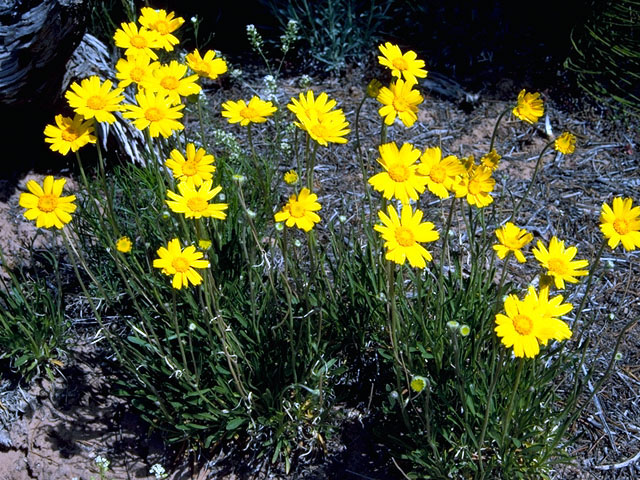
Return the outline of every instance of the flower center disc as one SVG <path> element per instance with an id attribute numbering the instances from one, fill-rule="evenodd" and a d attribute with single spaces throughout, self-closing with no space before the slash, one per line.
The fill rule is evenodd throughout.
<path id="1" fill-rule="evenodd" d="M 155 30 L 162 34 L 165 34 L 169 32 L 169 26 L 167 22 L 163 20 L 159 20 L 155 22 L 154 27 Z"/>
<path id="2" fill-rule="evenodd" d="M 321 138 L 328 138 L 328 133 L 327 129 L 324 125 L 320 124 L 316 124 L 311 127 L 311 133 L 313 133 L 316 137 Z"/>
<path id="3" fill-rule="evenodd" d="M 408 65 L 407 61 L 403 58 L 399 57 L 394 59 L 392 63 L 395 68 L 399 70 L 406 70 L 408 69 Z"/>
<path id="4" fill-rule="evenodd" d="M 61 133 L 61 137 L 64 141 L 68 142 L 72 142 L 76 140 L 77 140 L 78 136 L 77 133 L 72 130 L 63 130 Z"/>
<path id="5" fill-rule="evenodd" d="M 172 260 L 171 264 L 174 269 L 179 273 L 183 273 L 189 270 L 190 266 L 190 263 L 185 257 L 179 256 Z"/>
<path id="6" fill-rule="evenodd" d="M 389 167 L 388 173 L 390 177 L 396 182 L 400 183 L 404 182 L 408 179 L 409 175 L 409 169 L 405 165 L 401 164 L 395 164 Z"/>
<path id="7" fill-rule="evenodd" d="M 182 173 L 187 176 L 192 176 L 196 174 L 197 172 L 197 165 L 195 159 L 190 159 L 192 160 L 187 160 L 182 166 Z"/>
<path id="8" fill-rule="evenodd" d="M 257 117 L 258 117 L 256 110 L 251 107 L 247 107 L 240 111 L 240 116 L 241 116 L 251 121 Z"/>
<path id="9" fill-rule="evenodd" d="M 552 258 L 548 260 L 549 271 L 559 275 L 563 275 L 567 273 L 567 264 L 563 259 L 559 258 Z"/>
<path id="10" fill-rule="evenodd" d="M 208 202 L 202 198 L 195 195 L 186 202 L 189 209 L 195 212 L 202 212 L 206 210 L 208 206 Z"/>
<path id="11" fill-rule="evenodd" d="M 396 111 L 401 112 L 410 111 L 410 107 L 408 103 L 404 99 L 400 98 L 395 98 L 393 101 L 393 106 Z"/>
<path id="12" fill-rule="evenodd" d="M 618 234 L 621 235 L 626 235 L 630 230 L 629 223 L 627 220 L 623 219 L 616 219 L 613 223 L 613 227 Z"/>
<path id="13" fill-rule="evenodd" d="M 210 71 L 210 67 L 208 63 L 204 61 L 202 61 L 197 63 L 194 70 L 198 73 L 202 75 L 208 75 Z"/>
<path id="14" fill-rule="evenodd" d="M 179 82 L 177 78 L 173 76 L 168 76 L 166 77 L 165 77 L 161 80 L 160 85 L 164 88 L 168 90 L 174 90 L 179 87 Z"/>
<path id="15" fill-rule="evenodd" d="M 130 77 L 133 81 L 138 82 L 142 79 L 144 74 L 144 70 L 140 67 L 134 67 L 130 72 Z"/>
<path id="16" fill-rule="evenodd" d="M 160 110 L 156 107 L 151 107 L 147 109 L 146 108 L 144 115 L 147 120 L 151 122 L 161 121 L 164 117 L 164 116 Z"/>
<path id="17" fill-rule="evenodd" d="M 139 35 L 135 35 L 131 37 L 130 42 L 133 47 L 141 49 L 147 47 L 147 41 L 144 36 Z"/>
<path id="18" fill-rule="evenodd" d="M 405 227 L 398 227 L 395 231 L 395 237 L 398 244 L 404 247 L 409 247 L 414 245 L 415 241 L 413 232 L 409 229 Z"/>
<path id="19" fill-rule="evenodd" d="M 429 173 L 429 176 L 433 182 L 438 183 L 443 183 L 445 179 L 446 175 L 445 169 L 443 167 L 439 166 L 434 166 Z"/>
<path id="20" fill-rule="evenodd" d="M 302 204 L 298 202 L 292 202 L 290 209 L 291 216 L 295 217 L 296 218 L 301 218 L 305 216 L 306 210 Z"/>
<path id="21" fill-rule="evenodd" d="M 47 213 L 51 212 L 55 210 L 58 204 L 58 199 L 54 195 L 46 194 L 40 197 L 38 201 L 38 209 L 42 211 Z"/>
<path id="22" fill-rule="evenodd" d="M 96 95 L 92 96 L 87 99 L 87 106 L 92 109 L 95 110 L 99 110 L 103 109 L 106 104 L 106 101 L 104 97 Z"/>
<path id="23" fill-rule="evenodd" d="M 528 335 L 532 332 L 533 328 L 533 322 L 531 318 L 525 315 L 519 314 L 513 320 L 513 325 L 516 332 L 521 335 Z"/>
<path id="24" fill-rule="evenodd" d="M 481 185 L 479 181 L 475 179 L 474 179 L 470 181 L 468 186 L 468 190 L 472 195 L 476 195 L 480 193 L 481 191 Z"/>

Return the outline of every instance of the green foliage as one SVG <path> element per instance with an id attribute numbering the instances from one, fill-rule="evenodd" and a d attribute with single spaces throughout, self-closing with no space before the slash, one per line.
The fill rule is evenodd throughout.
<path id="1" fill-rule="evenodd" d="M 393 1 L 387 0 L 380 1 L 372 0 L 365 1 L 353 0 L 326 0 L 322 2 L 309 2 L 305 0 L 270 0 L 268 4 L 275 15 L 283 25 L 293 18 L 300 26 L 299 32 L 307 46 L 310 55 L 325 68 L 333 72 L 338 72 L 343 69 L 349 61 L 353 61 L 366 54 L 379 39 L 381 28 L 387 18 Z"/>
<path id="2" fill-rule="evenodd" d="M 636 116 L 640 115 L 640 3 L 636 0 L 596 0 L 591 2 L 591 14 L 580 27 L 575 28 L 572 33 L 573 51 L 565 62 L 565 67 L 576 72 L 578 85 L 586 92 L 600 101 L 604 101 Z"/>

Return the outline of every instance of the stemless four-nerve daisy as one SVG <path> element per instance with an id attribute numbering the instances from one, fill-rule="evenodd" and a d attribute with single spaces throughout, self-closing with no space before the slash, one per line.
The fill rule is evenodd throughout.
<path id="1" fill-rule="evenodd" d="M 543 267 L 547 269 L 547 274 L 553 277 L 556 288 L 565 289 L 565 281 L 576 284 L 579 280 L 575 277 L 587 275 L 587 271 L 582 269 L 588 266 L 588 260 L 579 260 L 573 261 L 578 249 L 574 246 L 565 249 L 564 242 L 557 239 L 554 235 L 549 244 L 548 251 L 541 241 L 538 241 L 537 247 L 532 249 L 533 254 Z"/>
<path id="2" fill-rule="evenodd" d="M 565 155 L 568 155 L 574 153 L 576 144 L 576 137 L 569 132 L 565 132 L 555 139 L 554 146 L 555 150 Z"/>
<path id="3" fill-rule="evenodd" d="M 518 227 L 511 222 L 507 222 L 505 225 L 498 229 L 495 232 L 499 242 L 499 243 L 492 246 L 500 259 L 504 259 L 508 254 L 512 252 L 520 263 L 524 263 L 526 260 L 521 250 L 525 246 L 532 241 L 533 235 L 526 230 Z"/>
<path id="4" fill-rule="evenodd" d="M 531 285 L 524 300 L 534 311 L 542 317 L 543 321 L 540 328 L 539 335 L 539 339 L 542 345 L 546 345 L 549 340 L 563 341 L 571 337 L 572 333 L 568 325 L 558 317 L 564 316 L 573 309 L 573 305 L 568 303 L 562 303 L 563 299 L 563 295 L 558 295 L 549 300 L 549 287 L 540 288 L 539 296 Z"/>
<path id="5" fill-rule="evenodd" d="M 494 171 L 497 169 L 500 163 L 501 155 L 500 156 L 494 148 L 492 151 L 487 154 L 481 157 L 480 163 L 484 166 Z"/>
<path id="6" fill-rule="evenodd" d="M 213 187 L 211 180 L 206 180 L 198 187 L 194 187 L 186 182 L 182 182 L 177 186 L 179 194 L 168 189 L 167 194 L 170 200 L 166 200 L 167 204 L 172 211 L 184 214 L 186 218 L 196 218 L 208 217 L 223 220 L 227 217 L 225 211 L 229 205 L 225 203 L 208 203 L 222 190 L 221 186 Z"/>
<path id="7" fill-rule="evenodd" d="M 183 17 L 175 17 L 174 11 L 169 13 L 162 9 L 155 9 L 148 7 L 143 7 L 141 10 L 141 15 L 138 20 L 140 24 L 149 30 L 157 32 L 160 37 L 158 45 L 168 51 L 172 51 L 179 41 L 172 33 L 180 27 L 184 22 Z"/>
<path id="8" fill-rule="evenodd" d="M 542 99 L 540 97 L 540 93 L 528 93 L 523 89 L 519 94 L 517 100 L 517 104 L 512 111 L 515 116 L 521 120 L 530 124 L 535 123 L 544 113 L 544 108 Z"/>
<path id="9" fill-rule="evenodd" d="M 196 82 L 199 76 L 195 75 L 184 76 L 187 74 L 187 66 L 174 60 L 167 65 L 162 65 L 153 70 L 153 74 L 141 83 L 142 87 L 151 91 L 166 94 L 173 104 L 177 104 L 181 103 L 181 97 L 197 94 L 201 91 L 201 87 Z"/>
<path id="10" fill-rule="evenodd" d="M 411 206 L 403 205 L 400 217 L 395 208 L 390 204 L 387 208 L 388 215 L 381 211 L 377 212 L 382 225 L 374 224 L 374 229 L 379 232 L 385 241 L 384 246 L 387 251 L 385 255 L 386 259 L 401 265 L 407 260 L 412 267 L 421 268 L 426 268 L 426 261 L 432 261 L 432 254 L 424 248 L 420 243 L 433 242 L 439 238 L 439 233 L 435 230 L 432 222 L 422 222 L 423 212 L 418 209 L 414 212 Z"/>
<path id="11" fill-rule="evenodd" d="M 60 229 L 72 219 L 70 214 L 75 211 L 76 205 L 73 203 L 76 199 L 75 195 L 65 196 L 61 196 L 66 179 L 60 179 L 54 180 L 54 176 L 46 176 L 42 186 L 34 180 L 29 180 L 26 185 L 30 193 L 25 192 L 20 195 L 19 205 L 27 209 L 23 215 L 29 220 L 35 220 L 38 228 L 42 227 L 47 228 L 55 227 Z"/>
<path id="12" fill-rule="evenodd" d="M 186 60 L 187 64 L 198 76 L 215 80 L 218 76 L 227 72 L 228 68 L 227 63 L 221 58 L 216 58 L 216 53 L 212 49 L 205 52 L 204 57 L 202 57 L 197 48 L 193 52 L 186 55 Z"/>
<path id="13" fill-rule="evenodd" d="M 294 194 L 289 197 L 289 200 L 279 212 L 275 213 L 274 218 L 276 222 L 285 222 L 286 227 L 291 227 L 295 226 L 307 232 L 311 230 L 315 224 L 320 221 L 320 217 L 315 213 L 321 209 L 321 205 L 317 201 L 317 195 L 310 192 L 309 188 L 303 188 L 298 195 Z"/>
<path id="14" fill-rule="evenodd" d="M 385 87 L 381 88 L 376 100 L 384 105 L 379 109 L 379 113 L 384 119 L 385 124 L 392 125 L 397 117 L 401 120 L 406 127 L 412 126 L 417 119 L 418 105 L 424 100 L 419 91 L 413 89 L 415 83 L 399 79 L 391 84 L 389 88 Z"/>
<path id="15" fill-rule="evenodd" d="M 173 105 L 168 96 L 162 93 L 156 94 L 153 92 L 142 90 L 136 94 L 136 99 L 139 105 L 125 105 L 125 108 L 129 110 L 122 115 L 126 118 L 132 119 L 134 126 L 140 130 L 148 129 L 152 138 L 161 135 L 166 138 L 172 135 L 173 131 L 184 129 L 184 125 L 177 121 L 183 116 L 180 110 L 184 109 L 184 105 Z"/>
<path id="16" fill-rule="evenodd" d="M 297 99 L 294 97 L 291 98 L 291 102 L 286 107 L 296 115 L 298 121 L 293 123 L 298 127 L 304 129 L 303 123 L 313 115 L 320 121 L 327 115 L 343 115 L 342 110 L 338 109 L 334 110 L 336 106 L 336 101 L 329 98 L 325 92 L 320 93 L 316 99 L 313 89 L 304 93 L 300 93 Z"/>
<path id="17" fill-rule="evenodd" d="M 375 190 L 380 191 L 385 199 L 396 198 L 404 204 L 408 204 L 410 199 L 417 200 L 420 193 L 424 192 L 427 178 L 416 173 L 418 168 L 416 162 L 421 152 L 410 144 L 405 142 L 399 150 L 395 142 L 383 144 L 379 147 L 380 157 L 376 160 L 386 170 L 375 175 L 368 180 Z"/>
<path id="18" fill-rule="evenodd" d="M 392 71 L 392 75 L 399 78 L 402 76 L 405 80 L 417 83 L 416 77 L 421 78 L 425 78 L 428 72 L 423 68 L 425 65 L 424 61 L 417 59 L 417 54 L 410 50 L 403 54 L 399 47 L 387 41 L 385 44 L 378 47 L 383 56 L 378 56 L 379 63 L 384 66 L 388 67 Z"/>
<path id="19" fill-rule="evenodd" d="M 133 244 L 131 240 L 128 236 L 122 236 L 117 240 L 115 244 L 116 250 L 121 252 L 123 253 L 127 253 L 131 252 Z"/>
<path id="20" fill-rule="evenodd" d="M 77 152 L 82 147 L 88 143 L 96 143 L 96 137 L 92 134 L 94 133 L 93 120 L 84 120 L 84 117 L 76 114 L 73 119 L 59 114 L 55 116 L 56 125 L 47 125 L 44 130 L 45 142 L 51 144 L 50 149 L 58 152 L 63 155 L 67 155 L 69 151 Z"/>
<path id="21" fill-rule="evenodd" d="M 523 302 L 514 295 L 509 295 L 504 303 L 505 314 L 500 313 L 495 316 L 496 327 L 495 332 L 505 347 L 509 348 L 513 347 L 513 352 L 516 357 L 524 357 L 533 358 L 540 352 L 539 340 L 542 338 L 545 342 L 549 340 L 546 336 L 548 330 L 543 330 L 545 326 L 545 321 L 540 313 L 531 302 Z"/>
<path id="22" fill-rule="evenodd" d="M 185 157 L 179 150 L 175 149 L 170 152 L 170 158 L 166 160 L 165 165 L 171 169 L 174 178 L 181 182 L 185 182 L 192 187 L 200 186 L 204 181 L 211 180 L 216 168 L 213 164 L 215 160 L 214 156 L 209 154 L 202 148 L 197 148 L 192 142 L 186 145 Z"/>
<path id="23" fill-rule="evenodd" d="M 81 81 L 81 83 L 74 82 L 65 94 L 65 98 L 67 99 L 70 106 L 77 114 L 81 115 L 86 119 L 94 118 L 99 122 L 105 122 L 111 124 L 116 120 L 112 112 L 122 110 L 120 103 L 124 98 L 123 94 L 123 89 L 119 88 L 112 89 L 112 82 L 106 79 L 103 84 L 98 76 L 92 76 Z"/>
<path id="24" fill-rule="evenodd" d="M 152 62 L 148 56 L 141 55 L 130 57 L 119 59 L 115 66 L 116 72 L 116 78 L 120 80 L 118 86 L 123 88 L 133 83 L 137 84 L 140 88 L 143 82 L 149 81 L 152 77 L 153 71 L 160 65 L 159 62 Z"/>
<path id="25" fill-rule="evenodd" d="M 252 123 L 262 123 L 266 122 L 268 117 L 274 114 L 278 109 L 269 101 L 265 101 L 254 95 L 247 104 L 244 100 L 232 101 L 228 101 L 222 104 L 223 109 L 221 113 L 223 117 L 227 118 L 229 123 L 240 123 L 241 126 L 246 126 Z"/>
<path id="26" fill-rule="evenodd" d="M 310 137 L 320 145 L 328 147 L 328 143 L 337 143 L 342 144 L 347 142 L 346 135 L 350 133 L 349 124 L 341 110 L 338 110 L 322 116 L 318 116 L 316 112 L 311 111 L 309 117 L 301 121 L 302 129 L 306 131 Z"/>
<path id="27" fill-rule="evenodd" d="M 615 249 L 621 241 L 625 251 L 631 251 L 640 248 L 640 206 L 633 207 L 633 202 L 631 198 L 625 198 L 617 197 L 613 199 L 612 207 L 603 202 L 600 218 L 600 228 L 603 234 L 608 240 L 609 248 Z"/>
<path id="28" fill-rule="evenodd" d="M 154 60 L 158 59 L 157 55 L 152 49 L 162 48 L 162 43 L 161 36 L 158 32 L 142 27 L 139 28 L 134 22 L 122 23 L 120 29 L 117 29 L 114 35 L 115 45 L 125 49 L 125 55 L 131 57 L 140 55 L 149 57 Z"/>
<path id="29" fill-rule="evenodd" d="M 153 267 L 162 269 L 162 273 L 166 275 L 173 275 L 172 286 L 176 289 L 189 286 L 189 284 L 198 285 L 202 282 L 202 277 L 195 269 L 204 269 L 210 266 L 209 262 L 203 258 L 203 253 L 195 250 L 197 249 L 191 245 L 182 249 L 178 238 L 175 238 L 168 242 L 167 247 L 160 247 L 157 251 L 159 258 L 153 260 Z"/>
<path id="30" fill-rule="evenodd" d="M 289 185 L 291 185 L 297 183 L 299 179 L 299 177 L 296 171 L 294 170 L 290 170 L 286 172 L 285 173 L 283 177 L 284 181 Z"/>
<path id="31" fill-rule="evenodd" d="M 440 198 L 447 198 L 457 177 L 466 173 L 466 170 L 458 158 L 454 156 L 448 156 L 443 159 L 440 147 L 432 147 L 426 148 L 420 159 L 420 163 L 417 169 L 417 173 L 425 177 L 427 187 L 432 193 Z"/>
<path id="32" fill-rule="evenodd" d="M 476 165 L 471 168 L 467 175 L 462 175 L 453 186 L 456 197 L 465 197 L 469 205 L 474 205 L 479 208 L 487 206 L 493 202 L 493 198 L 490 194 L 493 190 L 495 186 L 495 180 L 492 176 L 492 170 L 482 165 Z"/>

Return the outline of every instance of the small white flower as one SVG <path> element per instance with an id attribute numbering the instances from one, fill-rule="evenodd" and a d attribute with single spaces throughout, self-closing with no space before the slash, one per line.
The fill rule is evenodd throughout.
<path id="1" fill-rule="evenodd" d="M 284 228 L 284 223 L 280 222 L 277 222 L 275 225 L 276 230 L 278 231 L 282 231 Z"/>

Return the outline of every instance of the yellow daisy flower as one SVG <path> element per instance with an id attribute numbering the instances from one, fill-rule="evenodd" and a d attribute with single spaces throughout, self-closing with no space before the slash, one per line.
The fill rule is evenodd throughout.
<path id="1" fill-rule="evenodd" d="M 123 253 L 129 253 L 132 249 L 132 244 L 133 246 L 131 239 L 127 236 L 122 236 L 116 241 L 115 246 L 117 250 Z"/>
<path id="2" fill-rule="evenodd" d="M 515 116 L 521 120 L 530 124 L 535 123 L 544 113 L 544 108 L 542 99 L 540 97 L 540 93 L 527 93 L 524 89 L 518 94 L 517 104 L 512 111 Z"/>
<path id="3" fill-rule="evenodd" d="M 284 173 L 284 182 L 290 185 L 297 183 L 299 179 L 299 177 L 296 171 L 294 170 L 290 170 Z"/>
<path id="4" fill-rule="evenodd" d="M 613 199 L 612 208 L 603 202 L 600 218 L 600 228 L 603 234 L 608 240 L 609 248 L 615 249 L 621 241 L 625 251 L 631 251 L 640 248 L 640 206 L 632 206 L 633 202 L 631 198 L 625 198 L 617 197 Z"/>
<path id="5" fill-rule="evenodd" d="M 538 338 L 542 345 L 546 345 L 548 341 L 552 339 L 559 341 L 565 340 L 571 337 L 572 333 L 569 327 L 565 322 L 558 318 L 567 314 L 573 309 L 573 305 L 568 303 L 563 304 L 563 295 L 558 295 L 549 301 L 549 287 L 541 288 L 538 296 L 533 287 L 529 287 L 528 293 L 523 301 L 545 320 L 541 324 L 538 334 Z"/>
<path id="6" fill-rule="evenodd" d="M 378 56 L 379 63 L 384 66 L 388 67 L 392 71 L 392 75 L 399 78 L 402 76 L 407 81 L 417 83 L 417 78 L 425 78 L 428 72 L 422 68 L 425 66 L 424 61 L 417 59 L 417 54 L 410 50 L 403 54 L 398 46 L 387 42 L 385 44 L 378 47 L 383 56 Z"/>
<path id="7" fill-rule="evenodd" d="M 505 314 L 500 313 L 495 316 L 496 326 L 494 330 L 504 346 L 508 348 L 513 347 L 513 352 L 516 357 L 523 357 L 532 358 L 539 354 L 540 348 L 539 339 L 544 337 L 548 331 L 545 327 L 545 321 L 540 313 L 531 302 L 524 302 L 520 300 L 514 295 L 509 295 L 504 303 Z"/>
<path id="8" fill-rule="evenodd" d="M 202 148 L 197 149 L 193 143 L 189 143 L 186 147 L 186 159 L 181 152 L 175 149 L 170 152 L 170 158 L 166 160 L 165 165 L 171 169 L 174 178 L 181 182 L 185 182 L 192 187 L 196 187 L 201 185 L 205 181 L 211 180 L 216 168 L 213 164 L 215 160 L 214 156 L 209 154 Z"/>
<path id="9" fill-rule="evenodd" d="M 448 156 L 443 159 L 440 147 L 431 147 L 426 149 L 420 158 L 420 163 L 417 168 L 417 173 L 425 177 L 427 188 L 435 195 L 443 199 L 448 197 L 454 183 L 458 176 L 463 175 L 466 171 L 459 159 L 454 156 Z"/>
<path id="10" fill-rule="evenodd" d="M 208 203 L 222 190 L 222 186 L 212 187 L 212 180 L 206 180 L 198 187 L 191 186 L 186 182 L 179 183 L 177 187 L 180 194 L 167 190 L 167 196 L 171 199 L 165 201 L 171 210 L 177 213 L 183 213 L 186 218 L 196 218 L 208 217 L 223 220 L 227 217 L 224 211 L 228 208 L 228 204 L 224 203 Z"/>
<path id="11" fill-rule="evenodd" d="M 259 97 L 255 96 L 250 99 L 248 105 L 244 100 L 234 101 L 228 101 L 222 104 L 223 109 L 221 113 L 223 117 L 227 118 L 229 123 L 240 123 L 241 126 L 246 126 L 252 123 L 263 123 L 267 121 L 267 117 L 273 115 L 278 109 L 269 101 L 262 101 Z"/>
<path id="12" fill-rule="evenodd" d="M 500 162 L 501 156 L 497 153 L 495 149 L 482 157 L 481 158 L 481 164 L 486 167 L 494 171 L 498 168 Z"/>
<path id="13" fill-rule="evenodd" d="M 497 229 L 495 233 L 500 243 L 493 245 L 493 249 L 496 251 L 499 258 L 504 259 L 508 254 L 512 252 L 520 263 L 524 263 L 526 260 L 521 251 L 522 248 L 532 241 L 533 235 L 525 230 L 518 227 L 511 222 L 507 222 L 503 227 Z"/>
<path id="14" fill-rule="evenodd" d="M 576 136 L 568 132 L 565 132 L 555 139 L 554 146 L 555 150 L 565 155 L 568 155 L 574 153 L 576 144 Z"/>
<path id="15" fill-rule="evenodd" d="M 172 286 L 176 289 L 189 286 L 189 284 L 198 285 L 202 282 L 202 277 L 195 269 L 199 269 L 208 268 L 210 265 L 208 261 L 203 259 L 203 253 L 196 250 L 195 246 L 188 246 L 183 250 L 180 245 L 180 241 L 177 237 L 168 242 L 167 247 L 160 247 L 157 251 L 159 258 L 154 259 L 153 264 L 154 268 L 162 269 L 162 273 L 166 275 L 173 275 Z"/>
<path id="16" fill-rule="evenodd" d="M 84 117 L 76 114 L 73 119 L 59 114 L 55 116 L 56 125 L 47 125 L 44 130 L 45 142 L 51 144 L 50 149 L 66 155 L 71 151 L 76 152 L 82 147 L 88 143 L 95 143 L 97 138 L 92 134 L 94 133 L 93 120 L 84 120 Z"/>
<path id="17" fill-rule="evenodd" d="M 75 212 L 76 206 L 74 203 L 76 197 L 73 195 L 62 197 L 61 195 L 66 179 L 63 178 L 55 180 L 53 176 L 46 176 L 41 187 L 35 180 L 30 180 L 25 184 L 30 193 L 25 192 L 20 194 L 19 205 L 27 209 L 23 215 L 29 220 L 35 220 L 37 228 L 48 228 L 55 227 L 60 229 L 72 220 L 71 213 Z"/>
<path id="18" fill-rule="evenodd" d="M 124 55 L 133 57 L 141 55 L 146 56 L 154 60 L 158 59 L 157 55 L 152 49 L 162 48 L 162 44 L 161 35 L 157 32 L 143 27 L 139 28 L 134 22 L 122 23 L 120 29 L 117 29 L 114 35 L 115 46 L 126 49 Z"/>
<path id="19" fill-rule="evenodd" d="M 336 106 L 336 101 L 329 98 L 325 92 L 320 93 L 317 98 L 312 90 L 308 90 L 306 94 L 300 93 L 298 99 L 292 97 L 290 102 L 286 107 L 297 116 L 298 122 L 293 123 L 298 127 L 304 129 L 303 125 L 307 120 L 313 116 L 321 121 L 328 115 L 343 114 L 341 109 L 333 110 Z"/>
<path id="20" fill-rule="evenodd" d="M 195 75 L 185 76 L 187 72 L 187 66 L 174 60 L 167 65 L 162 65 L 153 70 L 153 74 L 141 83 L 141 86 L 149 91 L 166 94 L 173 104 L 177 104 L 181 103 L 181 97 L 197 94 L 201 91 L 201 87 L 196 82 L 199 76 Z"/>
<path id="21" fill-rule="evenodd" d="M 175 17 L 174 11 L 169 13 L 162 9 L 155 9 L 148 7 L 143 7 L 141 10 L 141 15 L 138 20 L 141 25 L 149 30 L 157 32 L 160 36 L 159 45 L 167 51 L 172 51 L 179 41 L 172 33 L 176 30 L 184 23 L 184 19 L 180 17 Z"/>
<path id="22" fill-rule="evenodd" d="M 312 111 L 309 117 L 303 120 L 301 128 L 307 132 L 312 139 L 322 146 L 328 146 L 328 142 L 344 144 L 348 141 L 344 136 L 350 133 L 349 124 L 341 110 L 335 110 L 319 118 L 316 113 Z"/>
<path id="23" fill-rule="evenodd" d="M 395 198 L 404 204 L 409 204 L 409 199 L 418 200 L 419 194 L 423 193 L 427 182 L 427 178 L 417 174 L 418 165 L 415 164 L 420 155 L 420 151 L 410 144 L 405 142 L 399 150 L 395 142 L 379 145 L 380 158 L 376 160 L 386 170 L 375 175 L 368 180 L 375 190 L 382 192 L 383 197 L 387 199 Z"/>
<path id="24" fill-rule="evenodd" d="M 559 240 L 554 236 L 550 241 L 548 251 L 541 241 L 538 241 L 537 248 L 532 249 L 533 254 L 543 267 L 547 269 L 547 274 L 553 277 L 556 288 L 565 289 L 565 281 L 576 284 L 579 280 L 575 277 L 588 275 L 587 271 L 581 269 L 588 266 L 588 260 L 582 260 L 572 261 L 577 252 L 577 248 L 574 246 L 565 249 L 564 242 Z"/>
<path id="25" fill-rule="evenodd" d="M 415 83 L 399 79 L 390 85 L 390 88 L 382 87 L 376 99 L 384 105 L 379 110 L 379 114 L 383 117 L 386 125 L 392 125 L 398 116 L 406 127 L 411 127 L 417 119 L 418 106 L 424 99 L 417 90 L 413 90 Z"/>
<path id="26" fill-rule="evenodd" d="M 65 98 L 67 99 L 70 106 L 77 114 L 82 115 L 86 120 L 94 118 L 99 122 L 105 122 L 111 124 L 116 120 L 114 115 L 110 112 L 119 111 L 123 108 L 120 103 L 124 98 L 123 94 L 123 89 L 117 88 L 112 89 L 112 81 L 106 80 L 102 84 L 98 76 L 92 76 L 82 80 L 79 85 L 76 81 L 70 86 L 70 90 L 65 93 Z"/>
<path id="27" fill-rule="evenodd" d="M 116 78 L 120 80 L 118 86 L 123 88 L 133 83 L 137 84 L 140 87 L 143 82 L 147 82 L 152 78 L 153 72 L 160 64 L 157 62 L 151 62 L 151 60 L 148 56 L 142 55 L 141 55 L 119 59 L 115 66 L 116 72 Z"/>
<path id="28" fill-rule="evenodd" d="M 198 76 L 208 78 L 214 80 L 219 76 L 227 72 L 228 68 L 227 63 L 221 58 L 215 58 L 216 54 L 213 50 L 206 51 L 204 57 L 202 57 L 197 48 L 193 52 L 186 55 L 186 60 L 187 64 Z"/>
<path id="29" fill-rule="evenodd" d="M 414 392 L 419 393 L 424 390 L 424 389 L 427 385 L 427 380 L 425 377 L 419 376 L 415 376 L 411 379 L 410 386 L 410 387 Z"/>
<path id="30" fill-rule="evenodd" d="M 487 206 L 493 202 L 493 198 L 489 193 L 493 191 L 495 184 L 495 179 L 492 178 L 492 170 L 482 165 L 477 165 L 472 168 L 468 175 L 462 175 L 454 185 L 454 187 L 456 197 L 465 197 L 469 205 L 474 205 L 479 208 Z"/>
<path id="31" fill-rule="evenodd" d="M 307 232 L 311 230 L 315 224 L 319 222 L 320 218 L 315 212 L 321 210 L 321 205 L 317 201 L 317 195 L 310 192 L 309 188 L 303 188 L 298 195 L 291 195 L 286 205 L 278 212 L 274 216 L 275 222 L 284 222 L 287 227 L 295 226 Z"/>
<path id="32" fill-rule="evenodd" d="M 125 108 L 129 110 L 122 115 L 126 118 L 132 119 L 134 126 L 140 130 L 148 129 L 152 138 L 161 135 L 166 138 L 170 137 L 175 130 L 184 130 L 184 125 L 177 121 L 183 116 L 180 110 L 184 109 L 184 105 L 173 105 L 168 96 L 162 93 L 157 94 L 141 90 L 136 95 L 136 99 L 139 105 L 125 105 Z"/>
<path id="33" fill-rule="evenodd" d="M 439 233 L 434 230 L 434 224 L 430 222 L 421 222 L 424 213 L 418 209 L 414 212 L 411 206 L 403 205 L 400 218 L 395 208 L 389 204 L 386 215 L 382 210 L 377 213 L 382 224 L 375 224 L 373 229 L 380 233 L 385 242 L 384 246 L 387 251 L 385 255 L 386 259 L 401 265 L 407 260 L 412 267 L 419 268 L 426 268 L 426 261 L 432 261 L 432 255 L 420 243 L 433 242 L 439 238 Z"/>
<path id="34" fill-rule="evenodd" d="M 199 247 L 204 250 L 208 250 L 212 245 L 212 241 L 210 240 L 204 239 L 200 239 L 198 242 Z"/>

